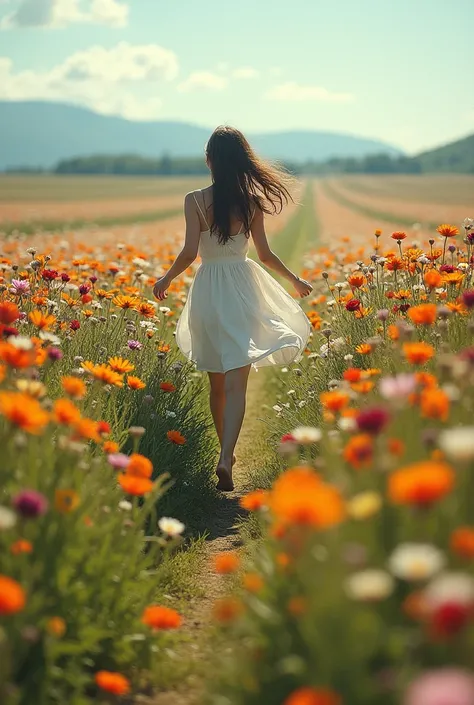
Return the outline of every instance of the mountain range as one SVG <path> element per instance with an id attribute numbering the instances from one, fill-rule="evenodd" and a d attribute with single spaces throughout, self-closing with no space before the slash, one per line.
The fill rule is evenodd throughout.
<path id="1" fill-rule="evenodd" d="M 172 157 L 193 157 L 203 155 L 205 144 L 212 130 L 183 122 L 139 122 L 113 116 L 106 116 L 81 107 L 53 102 L 31 101 L 10 102 L 0 100 L 0 170 L 17 166 L 50 168 L 62 159 L 97 154 L 107 155 L 134 154 L 146 157 L 159 157 L 166 154 Z M 381 141 L 335 132 L 293 130 L 279 132 L 248 134 L 248 138 L 258 152 L 269 158 L 295 162 L 322 161 L 335 157 L 351 157 L 358 158 L 382 152 L 394 156 L 403 154 L 397 147 Z"/>

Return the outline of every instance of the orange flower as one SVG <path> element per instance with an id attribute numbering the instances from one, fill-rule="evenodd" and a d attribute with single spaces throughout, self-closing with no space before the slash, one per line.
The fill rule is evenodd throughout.
<path id="1" fill-rule="evenodd" d="M 96 673 L 95 676 L 95 682 L 100 689 L 112 694 L 120 696 L 125 695 L 130 692 L 130 682 L 126 677 L 119 673 L 102 670 Z"/>
<path id="2" fill-rule="evenodd" d="M 356 272 L 348 276 L 347 280 L 351 287 L 354 288 L 359 288 L 363 286 L 365 282 L 365 278 L 363 274 Z"/>
<path id="3" fill-rule="evenodd" d="M 343 520 L 345 514 L 343 500 L 338 490 L 333 486 L 323 483 L 321 479 L 310 467 L 298 466 L 285 471 L 275 482 L 270 497 L 270 507 L 277 519 L 287 523 L 311 526 L 315 528 L 322 529 L 338 524 Z"/>
<path id="4" fill-rule="evenodd" d="M 435 269 L 429 269 L 424 276 L 424 282 L 427 288 L 432 289 L 438 288 L 442 282 L 442 277 L 440 273 Z"/>
<path id="5" fill-rule="evenodd" d="M 243 587 L 249 592 L 253 593 L 257 593 L 261 591 L 264 586 L 264 582 L 262 578 L 259 574 L 255 573 L 247 573 L 243 575 L 242 580 Z"/>
<path id="6" fill-rule="evenodd" d="M 439 419 L 443 421 L 447 420 L 449 414 L 450 404 L 449 398 L 443 390 L 438 388 L 431 388 L 427 387 L 421 392 L 420 401 L 422 416 L 426 418 L 430 418 Z"/>
<path id="7" fill-rule="evenodd" d="M 403 344 L 403 350 L 405 357 L 410 364 L 422 365 L 432 358 L 435 352 L 434 348 L 430 345 L 424 342 L 413 342 Z"/>
<path id="8" fill-rule="evenodd" d="M 121 374 L 130 372 L 134 370 L 135 366 L 129 361 L 119 356 L 115 356 L 110 358 L 108 362 L 109 365 L 112 370 Z"/>
<path id="9" fill-rule="evenodd" d="M 0 323 L 8 325 L 12 323 L 18 319 L 20 315 L 20 311 L 17 305 L 15 303 L 4 301 L 0 303 Z"/>
<path id="10" fill-rule="evenodd" d="M 358 382 L 361 378 L 362 374 L 362 370 L 359 368 L 347 368 L 343 373 L 343 379 L 351 383 Z"/>
<path id="11" fill-rule="evenodd" d="M 101 443 L 101 437 L 99 433 L 97 422 L 91 419 L 87 418 L 81 418 L 74 422 L 74 437 L 93 441 L 96 443 Z"/>
<path id="12" fill-rule="evenodd" d="M 240 560 L 238 556 L 235 552 L 230 551 L 226 551 L 216 554 L 214 557 L 214 570 L 219 574 L 228 574 L 236 572 L 240 564 Z"/>
<path id="13" fill-rule="evenodd" d="M 342 700 L 337 694 L 330 690 L 310 687 L 301 687 L 293 692 L 284 702 L 283 705 L 342 705 Z"/>
<path id="14" fill-rule="evenodd" d="M 56 489 L 55 494 L 54 504 L 56 511 L 63 513 L 69 513 L 75 510 L 79 506 L 80 500 L 78 493 L 71 489 Z"/>
<path id="15" fill-rule="evenodd" d="M 443 273 L 443 282 L 452 286 L 456 286 L 462 283 L 464 276 L 463 272 L 458 271 L 447 273 Z"/>
<path id="16" fill-rule="evenodd" d="M 159 341 L 158 345 L 157 343 L 157 348 L 158 352 L 162 352 L 166 353 L 170 351 L 170 345 L 166 343 L 163 341 Z"/>
<path id="17" fill-rule="evenodd" d="M 50 618 L 46 624 L 46 628 L 48 632 L 54 636 L 59 638 L 65 635 L 66 629 L 66 623 L 64 619 L 58 616 Z"/>
<path id="18" fill-rule="evenodd" d="M 389 325 L 387 330 L 388 336 L 390 339 L 395 341 L 399 339 L 400 335 L 400 331 L 398 327 L 398 326 L 392 324 L 390 325 Z"/>
<path id="19" fill-rule="evenodd" d="M 265 490 L 260 489 L 249 493 L 240 499 L 240 506 L 248 511 L 256 511 L 266 506 L 268 502 L 269 496 L 269 492 Z"/>
<path id="20" fill-rule="evenodd" d="M 474 559 L 474 526 L 462 526 L 451 533 L 450 543 L 452 551 L 463 558 Z"/>
<path id="21" fill-rule="evenodd" d="M 343 456 L 346 461 L 355 468 L 358 469 L 370 467 L 373 459 L 373 438 L 368 434 L 357 434 L 350 438 L 343 451 Z"/>
<path id="22" fill-rule="evenodd" d="M 5 363 L 11 367 L 20 368 L 25 368 L 34 365 L 36 360 L 36 352 L 34 348 L 25 350 L 17 347 L 9 342 L 0 341 L 0 359 Z"/>
<path id="23" fill-rule="evenodd" d="M 399 456 L 403 455 L 405 451 L 405 447 L 404 442 L 397 438 L 389 438 L 387 444 L 389 453 L 395 456 Z"/>
<path id="24" fill-rule="evenodd" d="M 449 238 L 447 237 L 452 237 L 458 234 L 459 234 L 459 229 L 455 226 L 447 224 L 442 224 L 437 228 L 437 232 L 443 236 Z"/>
<path id="25" fill-rule="evenodd" d="M 81 399 L 85 396 L 87 389 L 86 385 L 82 380 L 77 377 L 73 376 L 65 376 L 61 378 L 61 384 L 64 391 L 70 396 L 75 399 Z"/>
<path id="26" fill-rule="evenodd" d="M 339 390 L 333 390 L 335 391 L 322 392 L 320 395 L 320 400 L 323 407 L 328 410 L 336 413 L 341 411 L 345 407 L 349 404 L 349 395 L 346 393 Z"/>
<path id="27" fill-rule="evenodd" d="M 435 321 L 437 317 L 437 308 L 435 304 L 426 303 L 411 307 L 408 311 L 408 317 L 417 325 L 432 325 Z"/>
<path id="28" fill-rule="evenodd" d="M 118 452 L 120 447 L 118 443 L 114 441 L 110 440 L 106 440 L 103 444 L 102 447 L 103 451 L 107 454 L 111 454 L 116 453 Z"/>
<path id="29" fill-rule="evenodd" d="M 145 608 L 141 618 L 142 623 L 155 630 L 169 630 L 178 628 L 182 623 L 182 617 L 178 612 L 171 608 L 158 605 L 152 605 Z"/>
<path id="30" fill-rule="evenodd" d="M 95 365 L 90 368 L 86 368 L 92 375 L 96 379 L 100 381 L 104 382 L 104 384 L 110 384 L 114 386 L 121 387 L 123 386 L 123 376 L 113 370 L 106 364 L 99 365 Z"/>
<path id="31" fill-rule="evenodd" d="M 10 615 L 22 611 L 26 603 L 26 598 L 25 591 L 19 583 L 12 579 L 4 575 L 0 575 L 0 615 Z"/>
<path id="32" fill-rule="evenodd" d="M 213 610 L 213 615 L 215 620 L 223 624 L 228 624 L 236 620 L 240 616 L 243 611 L 243 606 L 241 601 L 234 597 L 226 597 L 218 600 L 214 603 Z"/>
<path id="33" fill-rule="evenodd" d="M 386 268 L 390 271 L 399 271 L 405 269 L 405 264 L 403 260 L 401 258 L 397 257 L 393 257 L 387 261 L 385 265 Z"/>
<path id="34" fill-rule="evenodd" d="M 53 411 L 53 417 L 56 422 L 60 424 L 68 425 L 76 423 L 81 417 L 80 411 L 71 400 L 63 398 L 65 399 L 59 399 L 54 402 Z"/>
<path id="35" fill-rule="evenodd" d="M 405 239 L 406 239 L 407 236 L 405 232 L 399 231 L 397 231 L 392 233 L 391 238 L 399 242 L 400 242 Z"/>
<path id="36" fill-rule="evenodd" d="M 170 382 L 161 382 L 159 386 L 159 387 L 162 391 L 170 393 L 176 391 L 176 389 L 175 385 Z"/>
<path id="37" fill-rule="evenodd" d="M 393 503 L 400 504 L 429 505 L 441 499 L 453 489 L 455 476 L 452 468 L 446 463 L 430 461 L 420 461 L 404 467 L 392 473 L 388 481 L 388 495 Z"/>
<path id="38" fill-rule="evenodd" d="M 130 457 L 129 463 L 126 469 L 126 473 L 135 477 L 150 478 L 153 472 L 153 465 L 151 461 L 146 457 L 140 454 L 136 453 L 132 453 Z"/>
<path id="39" fill-rule="evenodd" d="M 49 415 L 41 406 L 37 400 L 24 393 L 18 392 L 0 392 L 0 413 L 5 417 L 14 425 L 31 434 L 40 434 L 49 421 Z"/>
<path id="40" fill-rule="evenodd" d="M 134 309 L 140 302 L 138 298 L 131 296 L 119 295 L 114 297 L 112 301 L 116 306 L 124 310 L 129 309 Z"/>
<path id="41" fill-rule="evenodd" d="M 359 345 L 355 348 L 355 352 L 356 352 L 363 355 L 370 354 L 372 351 L 372 346 L 369 344 L 365 343 Z"/>
<path id="42" fill-rule="evenodd" d="M 31 542 L 27 540 L 23 539 L 19 539 L 10 546 L 10 550 L 13 555 L 18 555 L 22 553 L 31 553 L 33 550 L 33 546 Z"/>
<path id="43" fill-rule="evenodd" d="M 139 377 L 127 375 L 127 384 L 129 388 L 136 390 L 145 389 L 146 385 Z"/>
<path id="44" fill-rule="evenodd" d="M 301 596 L 295 596 L 290 599 L 287 606 L 288 612 L 293 616 L 297 617 L 301 616 L 306 613 L 308 607 L 306 598 Z"/>
<path id="45" fill-rule="evenodd" d="M 146 302 L 140 302 L 134 307 L 136 311 L 146 318 L 151 318 L 156 315 L 156 311 L 153 305 Z"/>
<path id="46" fill-rule="evenodd" d="M 29 318 L 33 325 L 42 330 L 47 330 L 57 321 L 56 317 L 50 314 L 43 314 L 40 310 L 36 310 L 29 313 Z"/>
<path id="47" fill-rule="evenodd" d="M 153 482 L 146 478 L 139 477 L 132 475 L 125 475 L 123 474 L 119 476 L 118 481 L 123 490 L 130 495 L 141 496 L 151 492 L 153 488 Z"/>
<path id="48" fill-rule="evenodd" d="M 406 289 L 407 290 L 400 289 L 399 291 L 395 291 L 393 295 L 395 299 L 404 301 L 410 299 L 412 294 L 410 290 Z"/>
<path id="49" fill-rule="evenodd" d="M 173 430 L 171 430 L 167 432 L 167 438 L 173 443 L 179 445 L 183 445 L 186 443 L 186 439 L 179 431 Z"/>

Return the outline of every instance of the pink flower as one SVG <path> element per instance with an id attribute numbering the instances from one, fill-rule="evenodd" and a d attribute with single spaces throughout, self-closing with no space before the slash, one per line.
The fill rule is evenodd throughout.
<path id="1" fill-rule="evenodd" d="M 17 295 L 26 295 L 30 293 L 30 284 L 29 280 L 12 279 L 11 284 L 10 292 Z"/>
<path id="2" fill-rule="evenodd" d="M 121 470 L 125 469 L 128 465 L 130 461 L 130 457 L 125 454 L 119 453 L 108 454 L 107 459 L 110 465 L 116 470 Z"/>
<path id="3" fill-rule="evenodd" d="M 405 694 L 403 705 L 474 705 L 474 677 L 471 672 L 453 668 L 445 668 L 438 670 L 425 672 L 415 679 L 409 686 Z"/>
<path id="4" fill-rule="evenodd" d="M 415 390 L 416 384 L 416 379 L 414 375 L 405 373 L 401 373 L 393 377 L 385 377 L 380 380 L 379 385 L 380 394 L 387 399 L 405 399 Z"/>

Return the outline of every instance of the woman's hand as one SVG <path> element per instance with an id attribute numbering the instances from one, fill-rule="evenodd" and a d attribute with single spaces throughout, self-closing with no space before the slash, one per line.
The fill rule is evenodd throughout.
<path id="1" fill-rule="evenodd" d="M 167 289 L 170 287 L 170 283 L 166 275 L 158 279 L 153 288 L 153 293 L 156 298 L 161 301 L 165 299 L 168 295 Z"/>
<path id="2" fill-rule="evenodd" d="M 307 281 L 297 277 L 293 283 L 296 290 L 298 294 L 301 298 L 308 296 L 312 292 L 313 288 L 311 284 Z"/>

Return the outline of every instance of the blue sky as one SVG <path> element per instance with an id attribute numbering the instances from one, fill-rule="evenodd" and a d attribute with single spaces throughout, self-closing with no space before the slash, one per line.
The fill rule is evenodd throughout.
<path id="1" fill-rule="evenodd" d="M 285 129 L 314 129 L 338 131 L 378 138 L 413 152 L 455 139 L 474 131 L 473 54 L 474 0 L 247 0 L 179 0 L 164 2 L 160 0 L 0 0 L 0 100 L 38 99 L 70 101 L 104 113 L 121 115 L 133 119 L 181 120 L 211 127 L 227 122 L 247 131 L 273 131 Z"/>

